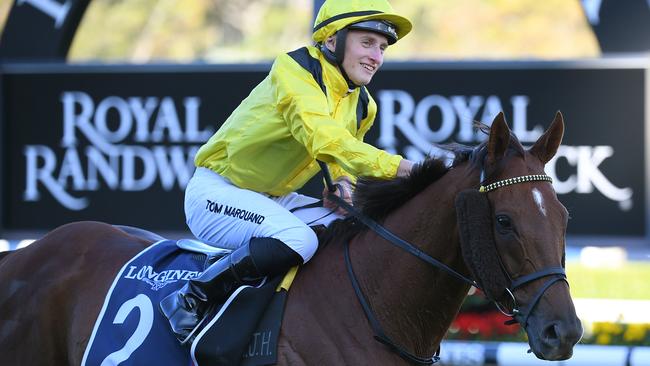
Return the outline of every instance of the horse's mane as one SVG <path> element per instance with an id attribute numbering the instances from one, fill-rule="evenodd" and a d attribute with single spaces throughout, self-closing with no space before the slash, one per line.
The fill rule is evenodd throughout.
<path id="1" fill-rule="evenodd" d="M 3 251 L 5 252 L 0 252 L 0 261 L 6 256 L 7 256 L 12 253 L 14 252 L 11 251 Z"/>
<path id="2" fill-rule="evenodd" d="M 449 158 L 428 157 L 416 165 L 408 176 L 385 180 L 369 177 L 358 177 L 353 196 L 354 207 L 377 222 L 382 222 L 390 213 L 418 194 L 428 186 L 442 177 L 450 170 L 465 162 L 481 167 L 487 152 L 487 142 L 483 142 L 475 147 L 455 143 L 436 146 L 442 150 L 451 153 L 454 162 L 448 164 Z M 320 236 L 321 245 L 326 244 L 334 238 L 348 238 L 367 229 L 367 227 L 351 216 L 345 219 L 333 222 Z M 524 155 L 524 149 L 515 135 L 511 133 L 510 146 L 517 154 Z M 489 126 L 479 122 L 475 122 L 475 127 L 484 133 L 489 135 Z"/>
<path id="3" fill-rule="evenodd" d="M 450 166 L 446 158 L 427 157 L 421 162 L 415 165 L 411 173 L 407 176 L 385 180 L 369 177 L 359 177 L 356 182 L 353 197 L 354 206 L 365 215 L 379 222 L 383 221 L 388 214 L 415 196 L 431 184 L 439 179 L 451 169 L 464 162 L 469 160 L 478 150 L 459 144 L 452 144 L 448 145 L 439 145 L 440 148 L 453 154 L 453 162 Z M 363 231 L 367 228 L 352 216 L 348 218 L 334 222 L 320 235 L 321 246 L 336 238 L 348 238 Z"/>
<path id="4" fill-rule="evenodd" d="M 354 206 L 366 215 L 375 220 L 382 221 L 388 214 L 419 193 L 432 183 L 438 180 L 452 168 L 468 159 L 472 151 L 458 145 L 453 147 L 459 149 L 454 152 L 454 160 L 450 167 L 446 159 L 427 157 L 421 162 L 415 165 L 412 171 L 408 176 L 385 180 L 368 177 L 359 177 L 356 184 L 353 198 Z"/>

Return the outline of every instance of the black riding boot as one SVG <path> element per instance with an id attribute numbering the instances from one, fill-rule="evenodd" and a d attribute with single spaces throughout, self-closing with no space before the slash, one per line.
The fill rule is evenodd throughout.
<path id="1" fill-rule="evenodd" d="M 223 302 L 233 290 L 244 284 L 253 284 L 268 275 L 275 275 L 287 270 L 291 267 L 302 263 L 302 258 L 284 243 L 274 238 L 252 238 L 250 242 L 217 261 L 209 267 L 199 276 L 190 280 L 179 290 L 172 293 L 163 299 L 160 304 L 161 311 L 169 320 L 172 329 L 178 339 L 183 343 L 189 340 L 193 331 L 206 314 L 212 304 Z"/>

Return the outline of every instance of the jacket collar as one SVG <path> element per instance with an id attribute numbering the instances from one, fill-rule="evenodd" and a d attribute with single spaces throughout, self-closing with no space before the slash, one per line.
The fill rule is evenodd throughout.
<path id="1" fill-rule="evenodd" d="M 334 94 L 340 97 L 344 97 L 351 93 L 355 91 L 358 87 L 350 89 L 348 84 L 344 77 L 337 66 L 333 63 L 319 50 L 318 50 L 320 62 L 322 66 L 323 70 L 324 77 L 327 88 L 331 90 Z"/>

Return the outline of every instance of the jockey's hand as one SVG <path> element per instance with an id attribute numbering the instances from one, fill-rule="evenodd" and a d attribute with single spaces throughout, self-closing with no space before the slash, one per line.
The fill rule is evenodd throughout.
<path id="1" fill-rule="evenodd" d="M 353 185 L 351 181 L 348 177 L 342 176 L 333 182 L 337 189 L 335 192 L 331 192 L 336 196 L 340 197 L 352 206 L 352 187 Z M 334 202 L 327 198 L 330 193 L 326 186 L 323 191 L 323 207 L 330 209 L 336 209 L 337 214 L 344 216 L 348 212 L 341 207 L 338 207 L 335 202 Z"/>
<path id="2" fill-rule="evenodd" d="M 402 159 L 399 164 L 397 174 L 398 177 L 405 177 L 409 175 L 413 169 L 414 165 L 415 164 L 411 161 L 406 159 Z"/>

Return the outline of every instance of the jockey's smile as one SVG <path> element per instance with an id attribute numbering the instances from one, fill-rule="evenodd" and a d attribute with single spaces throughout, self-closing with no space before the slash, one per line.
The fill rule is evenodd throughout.
<path id="1" fill-rule="evenodd" d="M 374 75 L 382 65 L 384 53 L 388 45 L 388 41 L 386 37 L 380 34 L 368 31 L 356 30 L 352 30 L 348 32 L 345 48 L 345 56 L 342 65 L 350 80 L 355 84 L 361 86 L 369 84 Z M 327 46 L 332 52 L 335 49 L 336 37 L 330 37 L 327 42 Z"/>

